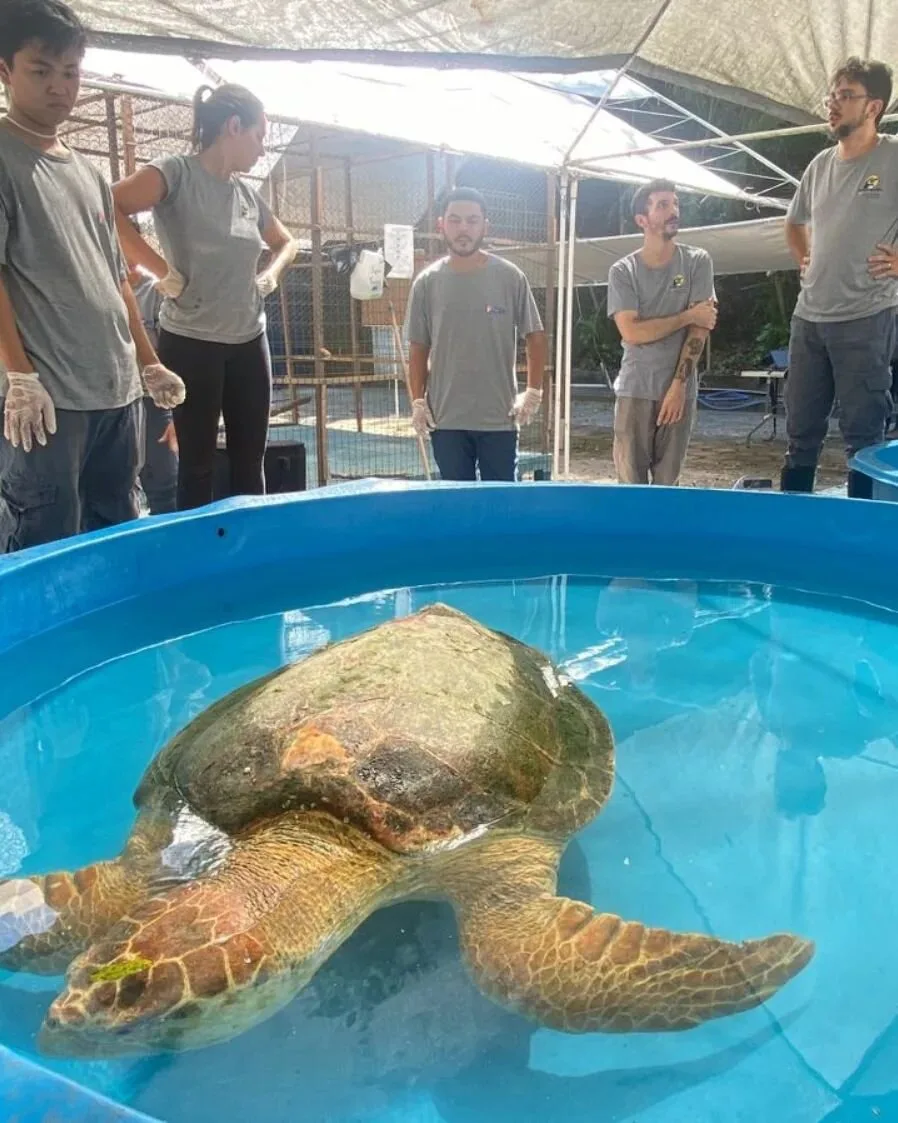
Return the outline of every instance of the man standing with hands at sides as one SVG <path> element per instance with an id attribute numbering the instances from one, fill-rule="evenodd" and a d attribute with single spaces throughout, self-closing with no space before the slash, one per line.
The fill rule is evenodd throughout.
<path id="1" fill-rule="evenodd" d="M 512 481 L 516 478 L 518 426 L 531 422 L 540 408 L 547 353 L 546 336 L 529 283 L 518 267 L 481 249 L 488 230 L 485 201 L 479 191 L 457 187 L 448 193 L 438 226 L 450 253 L 420 273 L 412 286 L 407 317 L 407 335 L 410 346 L 410 376 L 414 430 L 422 437 L 430 436 L 436 462 L 443 480 L 474 480 L 478 469 L 481 481 Z M 516 370 L 518 338 L 525 337 L 527 358 L 527 389 L 517 394 Z"/>
<path id="2" fill-rule="evenodd" d="M 8 111 L 0 121 L 0 346 L 3 435 L 0 439 L 0 552 L 8 552 L 125 521 L 138 515 L 135 488 L 140 458 L 142 396 L 145 388 L 159 405 L 171 407 L 184 399 L 181 379 L 160 365 L 143 328 L 117 239 L 112 194 L 97 171 L 59 139 L 58 130 L 76 106 L 86 35 L 76 16 L 60 0 L 4 0 L 0 13 L 0 76 L 6 88 Z"/>
<path id="3" fill-rule="evenodd" d="M 892 98 L 892 73 L 884 63 L 850 58 L 834 75 L 825 103 L 831 135 L 838 143 L 815 156 L 805 171 L 786 218 L 786 242 L 801 271 L 801 289 L 792 320 L 785 397 L 788 446 L 781 478 L 782 491 L 811 492 L 835 399 L 840 403 L 840 427 L 848 456 L 883 440 L 891 412 L 891 370 L 898 291 L 898 154 L 898 139 L 878 133 L 878 126 Z M 873 482 L 862 473 L 848 472 L 848 496 L 870 499 Z"/>
<path id="4" fill-rule="evenodd" d="M 608 274 L 608 316 L 613 318 L 623 340 L 623 359 L 614 387 L 616 398 L 614 421 L 613 456 L 619 483 L 677 485 L 694 424 L 697 390 L 695 370 L 709 332 L 715 327 L 717 316 L 712 260 L 704 250 L 676 243 L 680 212 L 673 182 L 658 179 L 638 188 L 633 199 L 633 218 L 644 235 L 642 248 L 614 263 Z"/>

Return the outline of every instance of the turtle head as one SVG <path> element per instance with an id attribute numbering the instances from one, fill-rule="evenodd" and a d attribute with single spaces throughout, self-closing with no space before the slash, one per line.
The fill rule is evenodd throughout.
<path id="1" fill-rule="evenodd" d="M 227 1040 L 267 1017 L 295 993 L 295 981 L 286 973 L 271 970 L 267 949 L 245 932 L 223 938 L 200 941 L 202 922 L 191 927 L 183 916 L 184 925 L 170 930 L 166 939 L 155 939 L 151 924 L 124 941 L 122 929 L 110 933 L 110 938 L 96 943 L 70 964 L 63 990 L 49 1008 L 40 1033 L 39 1046 L 43 1053 L 58 1056 L 101 1057 L 187 1050 Z"/>

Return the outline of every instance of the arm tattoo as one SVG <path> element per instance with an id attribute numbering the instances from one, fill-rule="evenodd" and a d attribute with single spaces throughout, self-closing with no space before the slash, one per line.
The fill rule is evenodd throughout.
<path id="1" fill-rule="evenodd" d="M 704 340 L 691 335 L 685 342 L 675 374 L 675 381 L 685 381 L 693 372 L 704 345 Z"/>

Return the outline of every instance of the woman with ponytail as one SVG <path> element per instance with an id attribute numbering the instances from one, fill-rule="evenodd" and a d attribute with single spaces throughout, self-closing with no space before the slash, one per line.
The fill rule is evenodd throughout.
<path id="1" fill-rule="evenodd" d="M 242 180 L 263 154 L 267 123 L 262 103 L 249 91 L 236 85 L 199 88 L 194 101 L 193 154 L 158 158 L 114 187 L 119 235 L 129 265 L 144 267 L 158 279 L 158 288 L 165 298 L 159 316 L 159 359 L 183 378 L 188 398 L 173 414 L 179 447 L 178 509 L 192 508 L 211 502 L 219 417 L 224 416 L 231 477 L 230 494 L 260 494 L 264 492 L 263 460 L 267 437 L 271 392 L 271 362 L 265 330 L 264 298 L 274 290 L 296 253 L 296 243 L 256 192 Z M 163 253 L 161 257 L 134 228 L 128 216 L 151 210 Z M 259 259 L 267 248 L 271 262 L 259 273 Z"/>

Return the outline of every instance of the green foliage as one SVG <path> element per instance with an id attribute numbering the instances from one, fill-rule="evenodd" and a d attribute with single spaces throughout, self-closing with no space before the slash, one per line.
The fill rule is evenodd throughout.
<path id="1" fill-rule="evenodd" d="M 579 315 L 575 320 L 572 343 L 572 366 L 578 370 L 599 371 L 603 364 L 610 369 L 616 369 L 619 365 L 622 351 L 619 335 L 613 322 L 607 316 L 604 289 L 600 296 L 598 290 L 588 290 L 589 296 L 585 298 L 593 307 L 584 309 L 581 294 L 582 290 L 578 290 L 577 300 L 580 307 Z"/>
<path id="2" fill-rule="evenodd" d="M 779 322 L 766 321 L 762 326 L 756 338 L 757 356 L 757 361 L 762 362 L 770 351 L 787 348 L 789 340 L 789 327 Z"/>
<path id="3" fill-rule="evenodd" d="M 715 284 L 721 313 L 711 341 L 711 373 L 715 376 L 725 376 L 741 369 L 751 369 L 765 362 L 770 351 L 788 347 L 791 314 L 798 292 L 797 274 L 775 273 L 770 275 L 738 275 L 718 278 Z M 572 366 L 579 371 L 600 371 L 603 363 L 612 375 L 618 369 L 622 351 L 619 335 L 613 321 L 607 318 L 605 289 L 581 289 L 577 291 L 572 349 Z"/>

